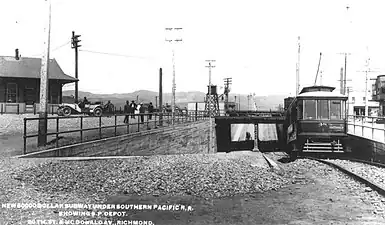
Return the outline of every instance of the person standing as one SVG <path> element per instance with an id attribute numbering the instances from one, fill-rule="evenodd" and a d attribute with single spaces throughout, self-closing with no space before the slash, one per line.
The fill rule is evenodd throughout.
<path id="1" fill-rule="evenodd" d="M 144 123 L 144 119 L 145 109 L 143 106 L 143 103 L 140 103 L 139 107 L 139 111 L 141 119 L 141 123 Z"/>
<path id="2" fill-rule="evenodd" d="M 131 104 L 130 105 L 130 110 L 131 118 L 134 118 L 135 120 L 135 110 L 137 106 L 136 105 L 134 101 L 132 100 Z"/>
<path id="3" fill-rule="evenodd" d="M 128 123 L 129 122 L 129 118 L 130 108 L 129 101 L 126 101 L 126 103 L 124 107 L 125 118 L 124 119 L 124 123 Z"/>
<path id="4" fill-rule="evenodd" d="M 152 113 L 154 112 L 154 108 L 152 104 L 152 102 L 150 102 L 148 107 L 149 119 L 150 121 L 152 118 Z"/>

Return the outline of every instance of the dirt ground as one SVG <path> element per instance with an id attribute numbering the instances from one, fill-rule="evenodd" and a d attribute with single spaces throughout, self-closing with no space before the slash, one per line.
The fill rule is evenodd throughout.
<path id="1" fill-rule="evenodd" d="M 155 212 L 131 211 L 131 215 L 119 220 L 151 220 L 157 225 L 192 224 L 200 225 L 207 224 L 251 224 L 255 225 L 280 224 L 361 224 L 384 224 L 385 220 L 378 215 L 373 213 L 371 206 L 350 195 L 348 187 L 338 187 L 323 178 L 317 178 L 310 172 L 305 174 L 306 180 L 310 182 L 292 184 L 279 190 L 221 199 L 207 200 L 198 200 L 185 197 L 181 197 L 170 202 L 181 204 L 190 205 L 195 209 L 192 213 L 186 212 Z M 169 204 L 171 199 L 166 197 L 162 199 L 151 197 L 144 197 L 140 200 L 123 196 L 116 196 L 111 198 L 108 202 L 118 204 L 144 204 L 147 202 L 160 202 L 164 204 Z"/>

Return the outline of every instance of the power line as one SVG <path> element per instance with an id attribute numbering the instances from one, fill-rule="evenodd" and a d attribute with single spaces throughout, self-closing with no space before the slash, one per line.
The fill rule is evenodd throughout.
<path id="1" fill-rule="evenodd" d="M 51 51 L 52 52 L 58 50 L 63 47 L 69 44 L 70 44 L 71 41 L 67 41 L 67 42 L 49 51 Z M 44 53 L 41 53 L 41 54 L 37 54 L 31 55 L 32 57 L 39 56 L 40 55 Z"/>
<path id="2" fill-rule="evenodd" d="M 71 41 L 67 41 L 67 42 L 53 49 L 52 51 L 55 51 L 69 44 L 70 44 Z"/>
<path id="3" fill-rule="evenodd" d="M 88 50 L 79 50 L 79 51 L 91 53 L 100 54 L 108 55 L 113 56 L 125 57 L 130 58 L 136 58 L 147 59 L 151 59 L 154 57 L 148 57 L 134 56 L 119 54 L 113 53 L 103 52 Z"/>

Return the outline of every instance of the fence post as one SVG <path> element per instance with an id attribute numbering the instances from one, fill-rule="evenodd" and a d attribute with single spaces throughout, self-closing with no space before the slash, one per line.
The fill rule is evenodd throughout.
<path id="1" fill-rule="evenodd" d="M 17 104 L 17 114 L 20 114 L 20 110 L 19 107 L 20 109 L 20 104 Z"/>
<path id="2" fill-rule="evenodd" d="M 383 128 L 384 134 L 384 143 L 385 141 L 385 122 L 384 125 L 384 130 Z"/>
<path id="3" fill-rule="evenodd" d="M 117 117 L 116 112 L 114 116 L 115 122 L 115 127 L 114 125 L 115 132 L 115 136 L 117 136 Z"/>
<path id="4" fill-rule="evenodd" d="M 137 122 L 138 126 L 138 133 L 140 130 L 140 115 L 141 117 L 140 113 L 136 114 L 138 115 L 138 124 Z"/>
<path id="5" fill-rule="evenodd" d="M 197 121 L 198 113 L 198 104 L 196 101 L 195 110 L 195 121 Z"/>
<path id="6" fill-rule="evenodd" d="M 364 137 L 364 127 L 365 129 L 364 124 L 364 117 L 360 117 L 362 118 L 362 123 L 361 121 L 362 127 L 362 137 Z"/>
<path id="7" fill-rule="evenodd" d="M 59 117 L 56 117 L 56 148 L 58 148 L 59 134 Z"/>
<path id="8" fill-rule="evenodd" d="M 103 138 L 102 137 L 101 132 L 101 118 L 103 117 L 99 116 L 99 139 Z"/>
<path id="9" fill-rule="evenodd" d="M 128 115 L 127 129 L 127 134 L 129 134 L 129 128 L 131 116 L 131 114 L 125 114 L 125 116 Z"/>
<path id="10" fill-rule="evenodd" d="M 374 141 L 374 117 L 372 117 L 372 138 Z"/>
<path id="11" fill-rule="evenodd" d="M 25 117 L 24 120 L 24 130 L 23 134 L 24 132 L 23 136 L 24 146 L 23 150 L 23 154 L 26 154 L 26 137 L 27 133 L 26 132 L 27 128 L 26 123 L 27 123 L 27 119 Z"/>
<path id="12" fill-rule="evenodd" d="M 356 131 L 355 133 L 356 129 L 355 120 L 356 120 L 355 115 L 353 115 L 353 132 L 356 136 Z"/>
<path id="13" fill-rule="evenodd" d="M 80 119 L 80 141 L 83 142 L 83 116 L 81 116 Z"/>
<path id="14" fill-rule="evenodd" d="M 147 131 L 149 128 L 149 114 L 147 114 Z"/>

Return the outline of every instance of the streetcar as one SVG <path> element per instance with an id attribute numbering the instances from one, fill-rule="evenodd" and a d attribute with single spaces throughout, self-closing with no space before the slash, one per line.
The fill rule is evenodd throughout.
<path id="1" fill-rule="evenodd" d="M 285 114 L 285 121 L 284 128 L 286 135 L 287 152 L 295 159 L 300 155 L 304 155 L 307 153 L 345 153 L 346 151 L 344 144 L 346 142 L 347 134 L 346 106 L 347 96 L 333 92 L 336 87 L 324 86 L 312 86 L 308 87 L 304 87 L 300 93 L 294 98 L 286 98 L 284 103 L 287 103 Z"/>

